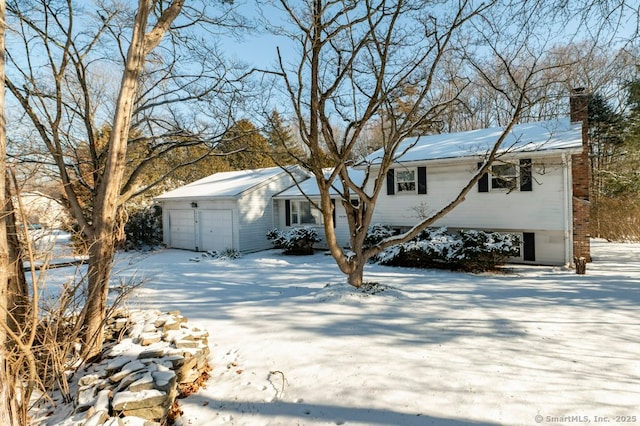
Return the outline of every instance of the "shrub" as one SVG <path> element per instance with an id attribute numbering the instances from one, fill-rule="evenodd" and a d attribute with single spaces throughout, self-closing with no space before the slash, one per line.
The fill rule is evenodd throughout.
<path id="1" fill-rule="evenodd" d="M 124 229 L 126 238 L 125 248 L 130 249 L 140 249 L 140 248 L 157 246 L 162 243 L 162 212 L 160 208 L 156 206 L 150 206 L 136 211 L 130 215 Z"/>
<path id="2" fill-rule="evenodd" d="M 374 246 L 383 240 L 394 235 L 393 230 L 389 226 L 381 224 L 375 224 L 368 228 L 367 234 L 364 240 L 364 248 L 372 247 Z"/>
<path id="3" fill-rule="evenodd" d="M 212 250 L 206 252 L 206 255 L 211 257 L 214 259 L 223 260 L 232 259 L 230 260 L 241 258 L 242 254 L 238 251 L 232 248 L 227 248 L 221 251 Z"/>
<path id="4" fill-rule="evenodd" d="M 277 229 L 273 229 L 267 232 L 267 239 L 271 241 L 275 248 L 283 249 L 285 254 L 313 254 L 313 244 L 321 241 L 316 230 L 310 227 L 302 227 L 300 228 L 294 228 L 287 232 L 282 232 Z"/>
<path id="5" fill-rule="evenodd" d="M 518 237 L 512 234 L 503 234 L 472 230 L 460 231 L 455 234 L 448 234 L 446 228 L 442 228 L 434 230 L 426 230 L 419 234 L 416 238 L 405 243 L 389 247 L 372 260 L 383 265 L 428 268 L 438 268 L 477 272 L 495 269 L 499 265 L 505 263 L 508 257 L 518 255 L 520 242 Z"/>

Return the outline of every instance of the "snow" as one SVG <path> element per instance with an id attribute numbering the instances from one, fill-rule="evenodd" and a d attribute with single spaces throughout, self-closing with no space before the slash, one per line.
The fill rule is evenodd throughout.
<path id="1" fill-rule="evenodd" d="M 261 169 L 224 172 L 217 173 L 191 183 L 171 191 L 167 192 L 156 198 L 159 202 L 173 199 L 194 198 L 208 198 L 213 197 L 230 198 L 238 196 L 244 192 L 256 186 L 275 178 L 280 175 L 284 176 L 288 173 L 279 167 L 270 167 Z M 293 167 L 288 171 L 293 172 Z"/>
<path id="2" fill-rule="evenodd" d="M 617 416 L 634 416 L 640 422 L 640 365 L 636 359 L 640 350 L 640 245 L 593 242 L 593 259 L 583 276 L 564 268 L 517 266 L 502 274 L 471 274 L 368 265 L 364 279 L 379 283 L 373 295 L 351 290 L 330 256 L 320 253 L 310 256 L 285 256 L 274 250 L 244 256 L 238 259 L 189 261 L 195 253 L 168 249 L 144 256 L 120 255 L 116 279 L 134 277 L 146 282 L 127 303 L 130 307 L 179 310 L 191 322 L 196 322 L 210 333 L 211 363 L 213 369 L 207 388 L 179 401 L 184 414 L 179 420 L 180 425 L 312 425 L 537 424 L 549 424 L 570 416 L 586 416 L 593 424 L 600 415 L 615 425 Z"/>
<path id="3" fill-rule="evenodd" d="M 413 137 L 404 140 L 397 151 L 399 157 L 396 161 L 401 162 L 419 161 L 477 156 L 482 156 L 491 150 L 505 129 L 501 127 L 496 127 L 463 132 Z M 569 150 L 573 153 L 581 152 L 582 146 L 582 136 L 581 123 L 571 123 L 567 117 L 562 119 L 520 124 L 514 126 L 501 145 L 500 152 L 525 152 L 555 150 Z M 378 150 L 366 157 L 365 163 L 379 163 L 382 157 L 382 151 Z"/>
<path id="4" fill-rule="evenodd" d="M 304 181 L 285 190 L 274 197 L 277 199 L 285 199 L 308 196 L 309 197 L 320 197 L 320 191 L 316 179 L 312 177 Z M 351 180 L 357 185 L 361 186 L 365 178 L 365 171 L 349 168 L 348 173 Z M 333 196 L 340 195 L 343 191 L 339 178 L 336 178 L 329 190 L 329 193 Z M 325 173 L 325 178 L 330 178 L 330 170 Z"/>

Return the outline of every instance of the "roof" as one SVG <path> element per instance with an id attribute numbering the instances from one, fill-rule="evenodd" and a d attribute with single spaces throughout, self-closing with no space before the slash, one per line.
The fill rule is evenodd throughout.
<path id="1" fill-rule="evenodd" d="M 276 195 L 276 198 L 291 198 L 307 196 L 311 197 L 315 197 L 320 195 L 319 187 L 318 187 L 316 179 L 312 177 L 302 182 L 297 186 L 295 185 Z M 349 169 L 348 172 L 350 177 L 355 184 L 361 185 L 365 176 L 365 170 L 359 170 Z M 330 194 L 335 196 L 339 195 L 337 190 L 335 188 L 341 188 L 341 184 L 337 178 L 330 190 Z M 324 175 L 328 175 L 331 171 L 327 171 Z"/>
<path id="2" fill-rule="evenodd" d="M 504 126 L 463 132 L 413 137 L 404 139 L 397 150 L 399 154 L 407 150 L 404 154 L 399 156 L 397 162 L 421 161 L 482 156 L 490 151 L 504 131 Z M 521 124 L 515 125 L 502 143 L 499 153 L 510 152 L 525 152 L 563 150 L 581 151 L 582 147 L 582 126 L 581 122 L 571 123 L 568 117 L 563 119 Z M 381 148 L 366 157 L 365 162 L 374 164 L 380 162 L 383 152 Z"/>
<path id="3" fill-rule="evenodd" d="M 165 193 L 155 198 L 159 201 L 188 198 L 191 199 L 214 198 L 235 198 L 256 187 L 281 175 L 287 176 L 288 172 L 279 167 L 273 167 L 269 168 L 215 173 L 207 177 Z M 294 172 L 294 166 L 286 168 L 291 172 Z"/>

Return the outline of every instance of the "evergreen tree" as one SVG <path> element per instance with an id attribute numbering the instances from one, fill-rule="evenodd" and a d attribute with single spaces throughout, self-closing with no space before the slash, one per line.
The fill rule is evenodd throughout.
<path id="1" fill-rule="evenodd" d="M 224 135 L 218 147 L 221 153 L 225 155 L 226 161 L 233 170 L 256 169 L 277 166 L 270 156 L 270 148 L 268 140 L 261 134 L 253 123 L 246 119 L 242 119 L 229 129 Z"/>
<path id="2" fill-rule="evenodd" d="M 271 114 L 268 118 L 268 123 L 266 129 L 266 137 L 270 147 L 273 161 L 279 165 L 287 165 L 299 163 L 305 159 L 306 155 L 304 151 L 294 138 L 292 129 L 285 122 L 281 115 L 277 110 L 273 110 Z"/>

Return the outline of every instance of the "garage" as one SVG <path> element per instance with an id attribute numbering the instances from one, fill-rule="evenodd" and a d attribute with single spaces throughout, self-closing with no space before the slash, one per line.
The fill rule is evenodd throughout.
<path id="1" fill-rule="evenodd" d="M 195 223 L 193 210 L 186 210 L 172 209 L 167 212 L 170 231 L 168 245 L 172 247 L 193 250 L 195 250 L 197 246 L 196 241 Z"/>
<path id="2" fill-rule="evenodd" d="M 273 228 L 277 222 L 274 212 L 273 196 L 294 185 L 308 178 L 305 172 L 297 166 L 290 166 L 285 170 L 278 167 L 217 173 L 160 195 L 153 200 L 162 207 L 163 217 L 163 240 L 167 247 L 199 251 L 221 251 L 232 249 L 241 252 L 252 252 L 272 248 L 271 242 L 266 238 L 267 231 Z"/>
<path id="3" fill-rule="evenodd" d="M 203 251 L 221 251 L 234 248 L 233 239 L 233 217 L 232 210 L 203 210 L 199 212 L 199 233 L 200 245 L 199 249 Z"/>

